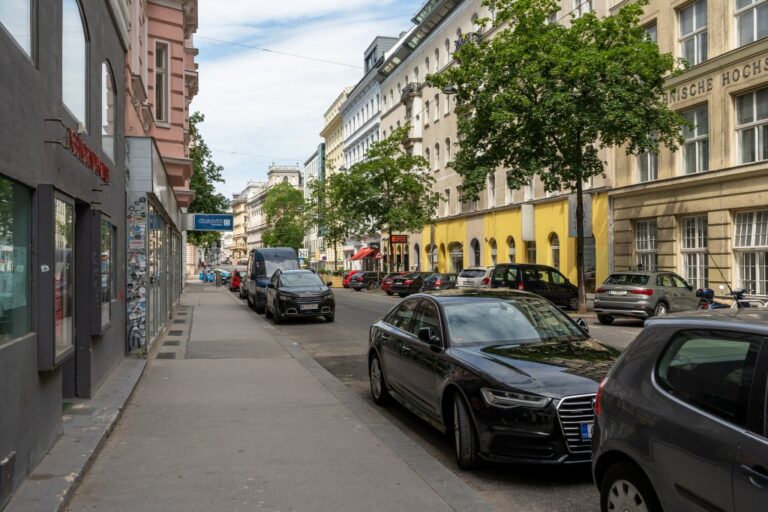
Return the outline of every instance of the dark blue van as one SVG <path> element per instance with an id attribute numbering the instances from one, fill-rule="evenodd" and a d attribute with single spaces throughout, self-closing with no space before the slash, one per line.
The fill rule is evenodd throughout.
<path id="1" fill-rule="evenodd" d="M 246 290 L 246 299 L 250 307 L 260 314 L 265 313 L 266 303 L 266 288 L 272 276 L 277 269 L 286 270 L 296 270 L 300 268 L 296 251 L 292 248 L 265 248 L 252 250 L 249 256 L 248 265 L 243 284 Z"/>

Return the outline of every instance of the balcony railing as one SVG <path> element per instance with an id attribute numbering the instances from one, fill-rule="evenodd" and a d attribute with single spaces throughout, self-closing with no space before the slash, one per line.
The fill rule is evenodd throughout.
<path id="1" fill-rule="evenodd" d="M 420 97 L 421 95 L 420 84 L 415 82 L 411 82 L 406 85 L 403 89 L 401 93 L 401 101 L 408 101 L 415 97 Z"/>

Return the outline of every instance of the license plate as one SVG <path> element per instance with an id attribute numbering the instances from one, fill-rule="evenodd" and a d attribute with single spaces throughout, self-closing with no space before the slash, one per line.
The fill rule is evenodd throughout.
<path id="1" fill-rule="evenodd" d="M 320 307 L 319 306 L 318 304 L 302 304 L 304 305 L 300 305 L 300 309 L 303 310 L 316 310 Z"/>
<path id="2" fill-rule="evenodd" d="M 591 440 L 593 431 L 593 423 L 581 423 L 580 426 L 581 440 Z"/>
<path id="3" fill-rule="evenodd" d="M 608 291 L 609 295 L 620 296 L 625 296 L 627 295 L 627 291 L 625 290 L 610 290 Z"/>

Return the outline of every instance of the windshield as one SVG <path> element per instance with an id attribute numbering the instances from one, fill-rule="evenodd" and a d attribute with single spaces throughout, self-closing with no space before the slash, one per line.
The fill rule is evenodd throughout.
<path id="1" fill-rule="evenodd" d="M 464 278 L 480 278 L 484 276 L 486 271 L 483 269 L 465 269 L 460 273 L 459 277 Z"/>
<path id="2" fill-rule="evenodd" d="M 324 286 L 324 285 L 320 278 L 314 273 L 309 272 L 307 273 L 296 273 L 284 274 L 282 275 L 281 284 L 282 287 L 305 287 Z"/>
<path id="3" fill-rule="evenodd" d="M 638 285 L 642 286 L 647 284 L 650 277 L 646 275 L 634 274 L 612 274 L 603 284 L 618 285 Z"/>
<path id="4" fill-rule="evenodd" d="M 264 277 L 271 278 L 275 271 L 279 269 L 284 270 L 295 270 L 299 269 L 298 261 L 291 259 L 271 259 L 267 260 L 264 260 L 263 263 L 265 267 Z M 257 262 L 257 268 L 259 265 Z"/>
<path id="5" fill-rule="evenodd" d="M 553 341 L 579 341 L 587 339 L 583 332 L 554 305 L 537 298 L 522 298 L 518 299 L 485 299 L 455 304 L 449 304 L 445 306 L 446 317 L 450 339 L 454 345 L 463 345 L 473 343 L 500 344 L 526 344 Z"/>

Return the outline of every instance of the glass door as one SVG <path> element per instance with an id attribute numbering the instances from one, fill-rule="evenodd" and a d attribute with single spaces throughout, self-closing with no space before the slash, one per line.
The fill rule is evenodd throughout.
<path id="1" fill-rule="evenodd" d="M 56 196 L 54 204 L 54 285 L 55 357 L 56 361 L 74 345 L 74 256 L 75 252 L 74 243 L 74 229 L 75 215 L 73 202 L 63 197 Z"/>

